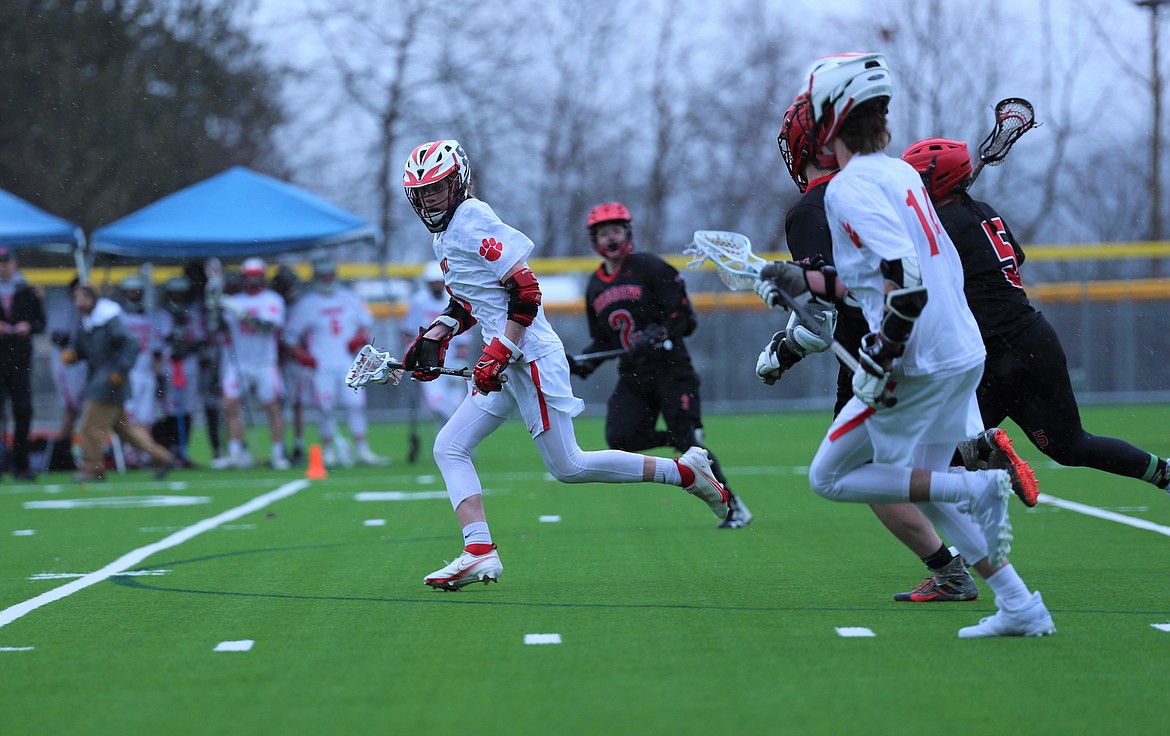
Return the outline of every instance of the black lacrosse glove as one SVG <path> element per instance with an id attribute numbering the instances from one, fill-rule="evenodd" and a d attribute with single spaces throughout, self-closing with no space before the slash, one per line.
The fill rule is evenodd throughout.
<path id="1" fill-rule="evenodd" d="M 594 372 L 601 363 L 595 360 L 576 361 L 572 355 L 566 355 L 568 362 L 571 374 L 579 377 L 586 378 Z"/>
<path id="2" fill-rule="evenodd" d="M 71 334 L 69 331 L 61 330 L 51 332 L 51 339 L 54 344 L 61 347 L 65 347 L 69 345 L 71 341 Z"/>
<path id="3" fill-rule="evenodd" d="M 631 340 L 630 352 L 634 357 L 644 358 L 650 356 L 653 352 L 664 344 L 669 336 L 665 327 L 657 324 L 649 324 Z"/>
<path id="4" fill-rule="evenodd" d="M 419 381 L 433 381 L 441 375 L 437 369 L 442 367 L 449 340 L 436 340 L 422 336 L 430 328 L 420 327 L 418 336 L 408 349 L 403 359 L 403 365 L 405 369 L 410 371 L 413 379 Z"/>

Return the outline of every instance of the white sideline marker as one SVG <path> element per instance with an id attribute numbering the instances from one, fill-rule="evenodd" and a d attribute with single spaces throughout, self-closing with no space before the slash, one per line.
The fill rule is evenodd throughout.
<path id="1" fill-rule="evenodd" d="M 556 523 L 562 520 L 560 515 L 542 515 L 538 517 L 538 521 L 542 523 Z"/>
<path id="2" fill-rule="evenodd" d="M 224 641 L 217 644 L 213 651 L 216 652 L 243 652 L 250 651 L 254 644 L 254 640 L 238 640 L 236 641 Z"/>
<path id="3" fill-rule="evenodd" d="M 876 637 L 875 633 L 870 629 L 865 627 L 837 627 L 835 629 L 839 636 L 848 638 L 853 637 Z"/>
<path id="4" fill-rule="evenodd" d="M 19 530 L 15 530 L 12 532 L 12 536 L 32 536 L 36 534 L 35 530 L 29 529 L 23 529 Z"/>
<path id="5" fill-rule="evenodd" d="M 529 645 L 561 644 L 562 642 L 560 634 L 554 633 L 549 634 L 526 634 L 524 637 L 524 644 Z"/>
<path id="6" fill-rule="evenodd" d="M 369 527 L 378 527 L 386 525 L 386 519 L 368 519 L 363 521 L 363 525 Z"/>
<path id="7" fill-rule="evenodd" d="M 354 494 L 354 500 L 360 502 L 375 501 L 402 501 L 446 499 L 450 497 L 446 491 L 429 491 L 415 492 L 393 491 L 367 491 Z"/>
<path id="8" fill-rule="evenodd" d="M 1170 623 L 1162 623 L 1158 624 L 1151 624 L 1152 627 L 1164 632 L 1170 632 Z"/>
<path id="9" fill-rule="evenodd" d="M 160 541 L 134 550 L 102 568 L 81 578 L 0 611 L 0 628 L 41 607 L 103 581 L 116 574 L 124 572 L 138 565 L 153 554 L 169 549 L 228 522 L 235 520 L 294 494 L 311 485 L 308 480 L 301 479 L 287 483 L 223 513 L 203 520 L 172 534 Z"/>
<path id="10" fill-rule="evenodd" d="M 1126 525 L 1136 528 L 1150 531 L 1164 535 L 1170 536 L 1170 527 L 1168 527 L 1099 508 L 1067 500 L 1041 493 L 1038 498 L 1038 502 L 1049 504 L 1056 507 L 1093 517 Z"/>
<path id="11" fill-rule="evenodd" d="M 10 652 L 33 651 L 34 647 L 30 646 L 24 647 L 12 647 L 0 646 L 0 652 Z"/>

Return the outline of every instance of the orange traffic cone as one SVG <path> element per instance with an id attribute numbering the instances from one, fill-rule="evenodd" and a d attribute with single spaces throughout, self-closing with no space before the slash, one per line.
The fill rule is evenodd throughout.
<path id="1" fill-rule="evenodd" d="M 309 459 L 306 474 L 306 478 L 312 480 L 318 480 L 328 478 L 328 473 L 323 463 L 321 446 L 317 442 L 310 445 Z"/>

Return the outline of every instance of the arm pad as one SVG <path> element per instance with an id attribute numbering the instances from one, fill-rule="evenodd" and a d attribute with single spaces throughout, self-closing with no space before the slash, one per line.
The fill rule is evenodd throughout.
<path id="1" fill-rule="evenodd" d="M 536 277 L 529 268 L 522 268 L 502 283 L 509 295 L 508 314 L 509 319 L 526 327 L 531 325 L 537 315 L 541 302 L 542 295 Z"/>
<path id="2" fill-rule="evenodd" d="M 886 295 L 886 310 L 881 329 L 882 340 L 890 347 L 902 345 L 909 339 L 914 322 L 919 318 L 927 302 L 927 291 L 922 282 L 920 269 L 916 258 L 912 256 L 892 261 L 882 260 L 881 265 L 881 272 L 891 288 Z"/>
<path id="3" fill-rule="evenodd" d="M 470 310 L 461 302 L 452 296 L 446 308 L 435 321 L 443 323 L 453 330 L 451 336 L 460 335 L 473 327 L 478 322 L 471 314 Z"/>

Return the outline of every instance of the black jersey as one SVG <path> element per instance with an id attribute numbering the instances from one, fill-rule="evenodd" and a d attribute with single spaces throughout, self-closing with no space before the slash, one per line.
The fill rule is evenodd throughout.
<path id="1" fill-rule="evenodd" d="M 813 180 L 796 204 L 785 215 L 785 231 L 788 248 L 794 261 L 812 259 L 819 255 L 829 263 L 833 263 L 831 233 L 826 213 L 824 200 L 828 182 L 833 177 L 827 176 Z"/>
<path id="2" fill-rule="evenodd" d="M 1006 223 L 990 205 L 972 199 L 969 195 L 964 194 L 937 207 L 940 222 L 954 243 L 962 262 L 966 298 L 986 344 L 993 337 L 1009 338 L 1034 322 L 1039 315 L 1030 304 L 1022 284 L 1019 268 L 1024 263 L 1025 255 Z"/>
<path id="3" fill-rule="evenodd" d="M 651 355 L 666 363 L 690 363 L 682 338 L 694 332 L 697 322 L 695 313 L 687 295 L 684 281 L 678 271 L 663 259 L 653 254 L 631 253 L 613 274 L 606 274 L 603 263 L 590 278 L 586 291 L 586 312 L 592 341 L 586 352 L 616 349 L 629 349 L 634 339 L 649 325 L 660 325 L 668 330 L 672 350 L 654 351 Z M 636 361 L 630 356 L 622 356 L 620 363 L 620 371 L 635 370 Z"/>

